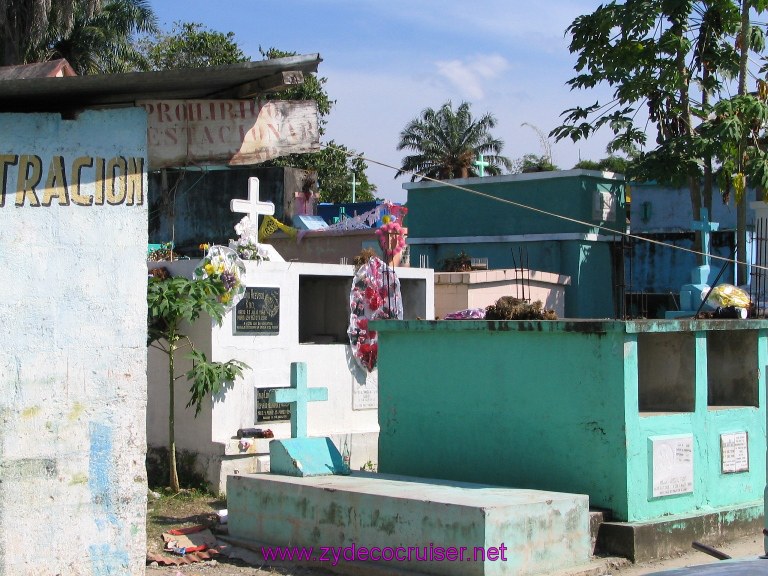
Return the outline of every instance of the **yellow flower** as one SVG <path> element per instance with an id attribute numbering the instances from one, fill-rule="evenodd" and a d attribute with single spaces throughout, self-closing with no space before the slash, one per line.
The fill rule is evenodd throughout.
<path id="1" fill-rule="evenodd" d="M 224 294 L 220 297 L 220 299 L 221 303 L 225 304 L 229 302 L 231 298 L 231 294 L 228 292 Z"/>
<path id="2" fill-rule="evenodd" d="M 384 215 L 382 219 L 382 222 L 385 224 L 389 223 L 391 220 L 391 216 L 389 215 Z"/>
<path id="3" fill-rule="evenodd" d="M 207 275 L 209 276 L 213 275 L 214 271 L 214 268 L 212 264 L 209 263 L 204 266 L 204 269 Z"/>

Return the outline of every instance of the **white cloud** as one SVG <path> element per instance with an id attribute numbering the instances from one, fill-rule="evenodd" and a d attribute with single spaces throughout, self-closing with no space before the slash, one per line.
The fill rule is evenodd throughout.
<path id="1" fill-rule="evenodd" d="M 471 100 L 482 100 L 486 94 L 485 83 L 493 81 L 504 73 L 509 67 L 509 62 L 502 56 L 494 54 L 492 55 L 476 55 L 463 60 L 440 61 L 436 62 L 438 74 L 445 78 L 465 97 Z"/>

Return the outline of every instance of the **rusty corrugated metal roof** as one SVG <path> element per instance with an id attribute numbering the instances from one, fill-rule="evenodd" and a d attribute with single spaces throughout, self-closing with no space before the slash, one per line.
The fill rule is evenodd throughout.
<path id="1" fill-rule="evenodd" d="M 275 86 L 291 84 L 290 73 L 296 73 L 296 83 L 300 74 L 316 72 L 321 59 L 319 53 L 213 67 L 147 72 L 77 76 L 21 78 L 13 75 L 13 71 L 8 72 L 12 78 L 0 80 L 0 112 L 58 112 L 97 107 L 133 106 L 136 100 L 159 99 L 240 98 L 251 97 L 255 94 L 271 91 Z M 0 67 L 0 79 L 4 70 Z"/>
<path id="2" fill-rule="evenodd" d="M 36 78 L 74 76 L 78 75 L 65 59 L 52 60 L 52 61 L 21 65 L 9 66 L 0 67 L 0 81 L 8 80 Z"/>

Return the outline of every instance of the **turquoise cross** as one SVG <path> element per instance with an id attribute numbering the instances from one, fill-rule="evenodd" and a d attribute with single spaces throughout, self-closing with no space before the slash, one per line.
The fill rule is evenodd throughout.
<path id="1" fill-rule="evenodd" d="M 491 164 L 484 160 L 483 154 L 479 154 L 478 158 L 475 162 L 471 163 L 478 168 L 478 173 L 479 177 L 485 177 L 485 168 L 490 166 Z"/>
<path id="2" fill-rule="evenodd" d="M 701 231 L 704 256 L 704 265 L 710 265 L 710 232 L 717 231 L 720 225 L 709 221 L 708 208 L 701 208 L 700 215 L 701 220 L 692 222 L 692 229 Z"/>
<path id="3" fill-rule="evenodd" d="M 291 438 L 307 438 L 307 408 L 308 402 L 317 401 L 328 401 L 328 391 L 327 387 L 307 388 L 307 365 L 303 362 L 292 362 L 291 366 L 290 387 L 270 391 L 270 402 L 294 404 L 291 408 Z"/>

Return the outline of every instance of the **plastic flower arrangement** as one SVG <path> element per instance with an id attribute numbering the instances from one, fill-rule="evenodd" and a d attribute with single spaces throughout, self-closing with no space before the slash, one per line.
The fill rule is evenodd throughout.
<path id="1" fill-rule="evenodd" d="M 195 280 L 208 278 L 220 280 L 224 286 L 225 292 L 218 297 L 219 301 L 229 309 L 237 304 L 243 297 L 245 290 L 245 265 L 233 249 L 219 245 L 212 245 L 206 255 L 196 268 L 193 276 Z"/>
<path id="2" fill-rule="evenodd" d="M 265 246 L 258 242 L 258 228 L 256 223 L 252 222 L 249 216 L 244 216 L 235 227 L 235 231 L 239 237 L 237 240 L 230 240 L 229 247 L 237 253 L 239 257 L 245 260 L 249 260 L 262 261 L 269 260 L 269 253 Z"/>
<path id="3" fill-rule="evenodd" d="M 382 219 L 383 223 L 376 231 L 377 239 L 387 262 L 391 261 L 393 257 L 401 252 L 405 246 L 404 230 L 400 224 L 390 216 L 386 216 Z"/>
<path id="4" fill-rule="evenodd" d="M 369 330 L 368 325 L 369 320 L 403 318 L 403 313 L 400 284 L 394 270 L 375 256 L 357 270 L 350 293 L 350 319 L 348 334 L 354 358 L 360 366 L 370 372 L 375 368 L 377 362 L 378 346 L 378 337 L 375 331 Z"/>

